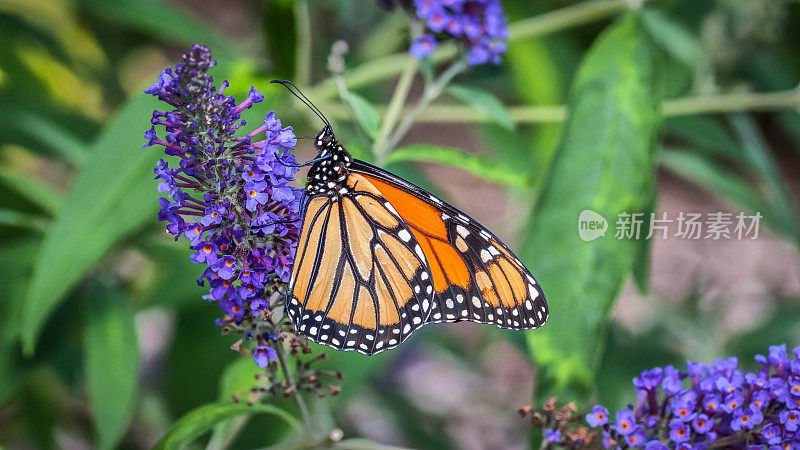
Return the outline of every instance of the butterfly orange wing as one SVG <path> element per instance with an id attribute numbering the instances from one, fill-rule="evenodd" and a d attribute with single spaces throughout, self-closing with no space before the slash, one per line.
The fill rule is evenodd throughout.
<path id="1" fill-rule="evenodd" d="M 317 196 L 310 199 L 305 205 L 303 225 L 287 296 L 286 310 L 299 332 L 317 342 L 342 350 L 354 350 L 367 354 L 373 354 L 399 345 L 416 329 L 423 325 L 430 314 L 434 296 L 430 270 L 423 250 L 410 229 L 383 195 L 361 175 L 350 173 L 344 193 L 337 197 Z"/>
<path id="2" fill-rule="evenodd" d="M 360 161 L 354 161 L 350 168 L 351 172 L 361 175 L 385 197 L 406 223 L 421 247 L 429 265 L 435 293 L 434 303 L 426 322 L 447 322 L 470 321 L 494 324 L 502 328 L 531 329 L 540 327 L 548 319 L 548 308 L 541 288 L 529 271 L 521 262 L 499 239 L 477 222 L 435 196 L 388 172 Z"/>

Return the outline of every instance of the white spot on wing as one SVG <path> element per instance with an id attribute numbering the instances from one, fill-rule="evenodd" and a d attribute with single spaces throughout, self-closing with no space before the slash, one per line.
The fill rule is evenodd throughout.
<path id="1" fill-rule="evenodd" d="M 456 228 L 457 233 L 463 238 L 467 237 L 469 234 L 469 233 L 468 229 L 463 226 L 459 224 Z"/>

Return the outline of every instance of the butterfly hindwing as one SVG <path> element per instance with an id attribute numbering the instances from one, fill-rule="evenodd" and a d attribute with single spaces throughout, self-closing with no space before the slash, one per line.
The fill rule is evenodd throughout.
<path id="1" fill-rule="evenodd" d="M 286 310 L 299 332 L 317 342 L 342 350 L 354 350 L 367 354 L 372 354 L 397 346 L 428 319 L 434 299 L 433 286 L 425 253 L 409 228 L 385 197 L 361 175 L 350 174 L 340 196 L 332 197 L 322 195 L 310 198 L 305 204 L 304 219 L 288 294 Z"/>
<path id="2" fill-rule="evenodd" d="M 361 175 L 380 191 L 408 225 L 424 252 L 428 261 L 434 286 L 435 298 L 428 322 L 447 322 L 470 321 L 494 324 L 502 328 L 533 329 L 544 324 L 548 316 L 547 305 L 541 288 L 525 266 L 500 240 L 476 221 L 429 193 L 386 171 L 357 160 L 350 166 L 350 170 Z"/>

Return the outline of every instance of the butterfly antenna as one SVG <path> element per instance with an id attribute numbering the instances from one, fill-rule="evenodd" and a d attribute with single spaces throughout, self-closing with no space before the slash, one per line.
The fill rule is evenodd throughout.
<path id="1" fill-rule="evenodd" d="M 324 115 L 299 89 L 295 84 L 288 80 L 271 80 L 270 83 L 275 83 L 283 85 L 290 93 L 296 97 L 310 109 L 329 127 L 331 126 L 330 123 Z"/>

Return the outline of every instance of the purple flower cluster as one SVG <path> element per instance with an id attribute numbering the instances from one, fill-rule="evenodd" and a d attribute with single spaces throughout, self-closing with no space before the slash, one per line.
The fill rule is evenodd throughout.
<path id="1" fill-rule="evenodd" d="M 166 222 L 166 229 L 177 239 L 182 235 L 188 239 L 193 250 L 190 261 L 206 266 L 197 284 L 210 283 L 210 293 L 204 298 L 217 303 L 227 316 L 225 322 L 253 324 L 253 330 L 268 308 L 270 296 L 288 282 L 299 234 L 298 214 L 301 190 L 288 185 L 297 171 L 295 156 L 287 150 L 295 148 L 296 138 L 291 127 L 284 127 L 271 111 L 260 126 L 246 134 L 236 132 L 247 123 L 241 119 L 241 112 L 264 99 L 254 87 L 245 100 L 237 104 L 234 98 L 223 94 L 227 81 L 217 91 L 208 72 L 216 63 L 205 45 L 194 45 L 174 68 L 166 68 L 146 91 L 172 107 L 170 111 L 154 111 L 144 147 L 159 145 L 164 147 L 166 155 L 179 158 L 178 164 L 172 167 L 163 159 L 159 161 L 154 171 L 159 182 L 158 190 L 167 196 L 160 199 L 159 220 Z M 265 365 L 264 359 L 274 360 L 274 352 L 265 350 L 255 355 L 256 362 Z M 162 140 L 156 133 L 156 125 L 165 127 L 165 136 Z"/>
<path id="2" fill-rule="evenodd" d="M 670 366 L 645 371 L 633 381 L 638 393 L 638 404 L 616 412 L 613 424 L 609 421 L 609 412 L 604 406 L 595 406 L 585 419 L 591 427 L 602 427 L 604 448 L 639 447 L 652 450 L 673 448 L 680 449 L 702 449 L 713 447 L 760 449 L 800 449 L 800 346 L 793 349 L 794 358 L 790 358 L 785 345 L 770 346 L 768 356 L 757 355 L 755 359 L 762 367 L 756 372 L 744 372 L 738 368 L 738 360 L 734 358 L 716 360 L 710 365 L 688 361 L 686 374 Z"/>
<path id="3" fill-rule="evenodd" d="M 415 40 L 410 49 L 413 56 L 420 58 L 430 55 L 437 45 L 437 40 L 449 36 L 463 41 L 469 49 L 468 59 L 469 65 L 479 65 L 489 63 L 498 64 L 501 60 L 501 55 L 507 51 L 508 30 L 506 17 L 499 0 L 415 0 L 416 15 L 426 21 L 428 33 L 424 34 Z"/>

